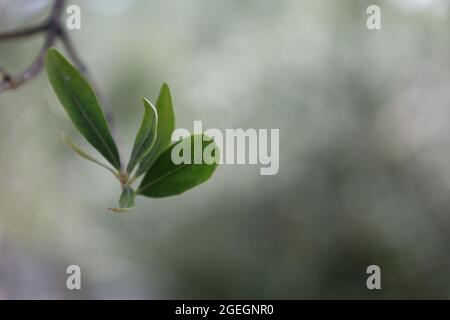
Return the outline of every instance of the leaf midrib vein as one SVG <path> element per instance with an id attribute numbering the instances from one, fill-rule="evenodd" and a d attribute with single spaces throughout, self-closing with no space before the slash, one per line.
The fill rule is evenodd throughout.
<path id="1" fill-rule="evenodd" d="M 58 72 L 56 72 L 57 75 L 59 79 L 62 83 L 65 89 L 69 92 L 71 96 L 75 101 L 78 108 L 83 116 L 92 128 L 102 143 L 106 148 L 113 160 L 115 160 L 115 156 L 110 148 L 97 129 L 92 123 L 85 113 L 82 107 L 81 108 L 82 104 L 81 103 L 71 90 L 62 77 L 62 75 Z M 115 161 L 114 162 L 117 167 L 121 166 Z"/>
<path id="2" fill-rule="evenodd" d="M 149 187 L 157 183 L 163 179 L 171 175 L 180 170 L 188 164 L 183 163 L 175 169 L 168 172 L 162 175 L 155 180 L 140 188 L 139 189 L 139 194 L 142 190 L 143 191 Z"/>
<path id="3" fill-rule="evenodd" d="M 152 130 L 154 126 L 155 121 L 153 119 L 152 125 L 151 125 L 149 130 L 147 130 L 147 131 L 144 138 L 138 147 L 137 146 L 135 153 L 134 151 L 131 157 L 130 162 L 131 163 L 132 163 L 136 161 L 136 158 L 139 153 L 143 147 L 145 143 L 148 139 L 151 134 Z M 133 168 L 135 165 L 134 163 Z"/>

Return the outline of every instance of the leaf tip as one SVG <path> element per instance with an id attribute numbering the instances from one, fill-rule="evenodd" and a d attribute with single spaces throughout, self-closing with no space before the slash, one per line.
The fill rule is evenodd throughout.
<path id="1" fill-rule="evenodd" d="M 152 106 L 153 106 L 153 105 L 150 100 L 145 97 L 142 97 L 142 101 L 144 102 L 144 105 L 148 104 Z"/>
<path id="2" fill-rule="evenodd" d="M 171 96 L 170 88 L 167 82 L 163 82 L 162 86 L 161 87 L 160 92 L 169 96 L 170 98 Z"/>
<path id="3" fill-rule="evenodd" d="M 55 57 L 62 57 L 62 54 L 54 47 L 50 47 L 47 51 L 45 55 L 45 64 L 48 65 L 51 59 Z"/>
<path id="4" fill-rule="evenodd" d="M 152 112 L 156 115 L 157 115 L 157 110 L 155 106 L 154 106 L 150 100 L 144 97 L 142 99 L 144 104 L 144 108 L 147 109 L 151 109 Z"/>

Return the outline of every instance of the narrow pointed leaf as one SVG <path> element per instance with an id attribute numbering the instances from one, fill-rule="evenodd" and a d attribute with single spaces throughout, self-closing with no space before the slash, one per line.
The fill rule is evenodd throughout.
<path id="1" fill-rule="evenodd" d="M 78 155 L 83 158 L 87 160 L 97 164 L 105 168 L 111 172 L 118 178 L 118 174 L 111 168 L 107 165 L 97 160 L 77 146 L 63 131 L 62 134 L 62 138 L 65 143 Z"/>
<path id="2" fill-rule="evenodd" d="M 164 83 L 161 88 L 159 96 L 156 103 L 156 108 L 158 116 L 157 135 L 156 140 L 151 150 L 140 162 L 136 175 L 139 176 L 145 173 L 152 165 L 157 158 L 171 143 L 171 136 L 175 126 L 175 118 L 170 90 L 168 85 Z"/>
<path id="3" fill-rule="evenodd" d="M 48 77 L 58 98 L 65 109 L 74 125 L 92 146 L 100 152 L 110 164 L 120 171 L 120 160 L 117 148 L 111 134 L 103 112 L 95 94 L 88 82 L 76 68 L 70 64 L 56 49 L 52 48 L 46 53 L 45 63 Z"/>
<path id="4" fill-rule="evenodd" d="M 127 167 L 127 172 L 131 173 L 137 164 L 151 149 L 155 142 L 157 134 L 156 135 L 158 120 L 157 111 L 150 101 L 144 98 L 143 100 L 145 109 L 143 118 L 141 126 L 136 136 L 129 163 Z"/>
<path id="5" fill-rule="evenodd" d="M 142 181 L 137 193 L 145 196 L 158 198 L 159 197 L 165 197 L 180 194 L 204 182 L 210 178 L 215 170 L 218 162 L 219 151 L 213 140 L 203 135 L 192 135 L 172 145 L 168 148 L 160 155 L 146 174 Z M 174 163 L 172 157 L 172 153 L 177 154 L 182 154 L 184 159 L 188 159 L 190 161 L 184 161 L 178 164 Z M 202 155 L 207 154 L 206 150 L 208 150 L 214 161 L 206 162 Z M 185 157 L 186 153 L 189 156 Z"/>
<path id="6" fill-rule="evenodd" d="M 135 202 L 135 194 L 134 190 L 130 187 L 126 186 L 123 190 L 119 200 L 119 208 L 109 208 L 107 209 L 113 212 L 118 213 L 126 212 L 134 208 Z"/>

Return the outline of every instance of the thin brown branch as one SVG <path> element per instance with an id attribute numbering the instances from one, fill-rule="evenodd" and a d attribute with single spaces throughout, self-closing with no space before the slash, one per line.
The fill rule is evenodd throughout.
<path id="1" fill-rule="evenodd" d="M 16 89 L 28 81 L 34 78 L 42 71 L 44 63 L 43 63 L 45 54 L 49 48 L 53 46 L 61 32 L 62 28 L 61 29 L 60 19 L 64 8 L 65 0 L 55 0 L 48 18 L 45 22 L 38 25 L 15 31 L 0 34 L 0 40 L 8 40 L 21 38 L 36 35 L 41 33 L 45 33 L 45 37 L 44 44 L 37 56 L 27 68 L 19 74 L 15 76 L 12 75 L 2 68 L 0 68 L 0 74 L 1 78 L 0 83 L 0 93 L 9 90 Z"/>
<path id="2" fill-rule="evenodd" d="M 4 91 L 18 88 L 20 86 L 26 82 L 36 77 L 40 72 L 43 68 L 44 64 L 44 58 L 47 51 L 53 44 L 58 34 L 56 30 L 52 30 L 54 31 L 48 33 L 43 46 L 34 60 L 31 65 L 18 75 L 16 76 L 12 76 L 2 69 L 3 81 L 0 82 L 0 93 Z"/>
<path id="3" fill-rule="evenodd" d="M 12 31 L 0 34 L 0 41 L 5 40 L 14 39 L 31 36 L 42 32 L 48 29 L 49 27 L 48 23 L 42 23 L 42 24 L 35 26 L 30 27 L 19 30 Z"/>

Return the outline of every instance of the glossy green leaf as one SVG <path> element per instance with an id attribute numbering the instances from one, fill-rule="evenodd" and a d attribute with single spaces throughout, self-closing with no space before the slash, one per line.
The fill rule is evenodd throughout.
<path id="1" fill-rule="evenodd" d="M 107 209 L 111 211 L 117 213 L 125 212 L 131 210 L 135 205 L 135 194 L 134 190 L 130 187 L 126 185 L 123 190 L 119 200 L 119 208 L 109 208 Z"/>
<path id="2" fill-rule="evenodd" d="M 152 165 L 160 154 L 170 145 L 172 132 L 174 131 L 175 125 L 175 117 L 173 109 L 171 94 L 168 86 L 165 82 L 161 88 L 159 96 L 156 103 L 156 108 L 158 116 L 157 137 L 152 149 L 142 160 L 139 165 L 136 175 L 137 177 L 145 173 Z"/>
<path id="3" fill-rule="evenodd" d="M 101 153 L 110 164 L 120 171 L 120 160 L 117 148 L 111 134 L 103 112 L 95 94 L 88 82 L 76 68 L 71 64 L 55 49 L 52 48 L 46 53 L 45 63 L 48 77 L 58 98 L 75 126 L 91 145 Z"/>
<path id="4" fill-rule="evenodd" d="M 105 168 L 111 172 L 118 178 L 118 174 L 111 168 L 107 165 L 97 160 L 77 146 L 63 131 L 62 134 L 62 138 L 65 143 L 78 155 L 83 158 L 99 165 Z"/>
<path id="5" fill-rule="evenodd" d="M 144 98 L 143 101 L 145 110 L 144 115 L 140 129 L 138 131 L 132 151 L 129 163 L 127 167 L 127 172 L 131 173 L 139 161 L 150 151 L 154 144 L 157 136 L 157 128 L 158 120 L 157 111 L 150 101 Z"/>
<path id="6" fill-rule="evenodd" d="M 147 173 L 142 181 L 137 193 L 149 197 L 165 197 L 180 194 L 204 182 L 209 179 L 215 170 L 218 162 L 219 152 L 217 145 L 209 138 L 203 135 L 192 135 L 172 145 L 163 152 L 157 159 Z M 173 155 L 182 155 L 185 161 L 181 162 L 177 158 L 174 164 Z M 205 158 L 203 156 L 211 155 L 213 157 Z"/>

